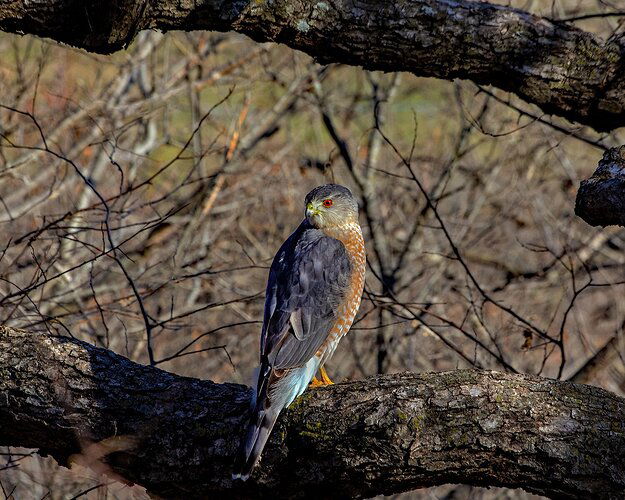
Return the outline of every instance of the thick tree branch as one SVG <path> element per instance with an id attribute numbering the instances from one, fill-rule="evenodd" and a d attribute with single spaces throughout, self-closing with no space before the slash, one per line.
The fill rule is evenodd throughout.
<path id="1" fill-rule="evenodd" d="M 274 41 L 304 51 L 323 63 L 336 62 L 362 66 L 370 70 L 407 71 L 419 75 L 446 79 L 463 78 L 482 84 L 490 84 L 517 94 L 545 111 L 606 131 L 625 125 L 625 97 L 624 42 L 616 38 L 605 42 L 594 35 L 563 23 L 555 23 L 520 10 L 471 0 L 355 0 L 277 0 L 271 1 L 229 0 L 118 0 L 111 2 L 96 0 L 0 0 L 0 30 L 44 36 L 95 52 L 110 53 L 127 45 L 140 29 L 237 31 L 260 41 Z"/>
<path id="2" fill-rule="evenodd" d="M 601 226 L 616 225 L 625 226 L 625 145 L 606 151 L 599 162 L 598 167 L 590 178 L 581 182 L 576 198 L 575 213 L 590 225 L 595 226 Z"/>
<path id="3" fill-rule="evenodd" d="M 145 486 L 152 492 L 167 497 L 218 497 L 226 493 L 233 497 L 364 497 L 451 482 L 524 488 L 529 491 L 560 498 L 622 498 L 625 483 L 625 400 L 601 389 L 533 377 L 490 372 L 460 371 L 415 376 L 411 374 L 390 375 L 306 392 L 280 420 L 262 461 L 252 480 L 234 487 L 230 479 L 231 463 L 247 413 L 249 390 L 243 386 L 184 378 L 132 362 L 109 351 L 74 340 L 53 337 L 0 327 L 0 444 L 36 448 L 63 464 L 78 461 Z"/>

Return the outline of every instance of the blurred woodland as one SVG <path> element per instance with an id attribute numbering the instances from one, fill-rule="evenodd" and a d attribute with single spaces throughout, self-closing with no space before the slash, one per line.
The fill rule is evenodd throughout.
<path id="1" fill-rule="evenodd" d="M 466 81 L 452 82 L 400 73 L 368 72 L 356 67 L 316 64 L 309 56 L 277 44 L 259 44 L 234 33 L 143 31 L 127 50 L 108 56 L 95 55 L 32 36 L 0 35 L 0 324 L 77 338 L 180 375 L 249 384 L 256 364 L 266 278 L 274 253 L 303 217 L 303 197 L 313 186 L 332 181 L 349 186 L 359 199 L 368 255 L 366 290 L 356 323 L 326 368 L 335 381 L 356 380 L 379 373 L 442 371 L 468 367 L 533 374 L 591 384 L 625 396 L 625 304 L 621 302 L 625 281 L 625 232 L 620 228 L 594 229 L 573 214 L 578 183 L 591 174 L 605 149 L 625 143 L 624 129 L 603 133 L 554 117 L 508 93 Z M 120 484 L 82 468 L 70 471 L 26 449 L 0 448 L 0 482 L 5 498 L 144 498 L 144 489 Z M 625 14 L 617 0 L 520 0 L 509 4 L 552 19 L 565 19 L 604 38 L 622 31 Z M 521 491 L 446 486 L 405 494 L 403 498 L 535 498 Z"/>

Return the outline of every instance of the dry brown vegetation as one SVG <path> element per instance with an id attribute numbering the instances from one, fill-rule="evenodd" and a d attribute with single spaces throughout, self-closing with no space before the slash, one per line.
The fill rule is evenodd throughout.
<path id="1" fill-rule="evenodd" d="M 327 367 L 334 380 L 358 379 L 375 373 L 437 371 L 466 367 L 515 371 L 591 383 L 625 395 L 625 307 L 621 304 L 625 239 L 622 229 L 593 229 L 572 214 L 578 181 L 588 176 L 605 148 L 625 143 L 623 131 L 601 134 L 548 116 L 508 94 L 466 82 L 447 82 L 404 74 L 371 73 L 347 66 L 319 66 L 306 56 L 281 46 L 261 45 L 233 34 L 143 32 L 127 51 L 111 56 L 96 56 L 29 37 L 0 35 L 0 323 L 80 338 L 145 363 L 187 376 L 248 383 L 255 364 L 266 274 L 276 249 L 302 219 L 302 198 L 311 187 L 330 181 L 347 184 L 360 199 L 369 261 L 365 295 L 358 320 Z M 96 476 L 83 468 L 71 473 L 24 450 L 3 448 L 0 458 L 0 483 L 7 498 L 68 498 L 94 486 L 92 498 L 140 498 L 141 492 Z M 556 19 L 616 9 L 607 1 L 516 2 L 519 6 Z M 606 37 L 621 28 L 622 16 L 583 20 L 581 26 Z M 446 486 L 424 494 L 481 498 L 486 492 Z"/>

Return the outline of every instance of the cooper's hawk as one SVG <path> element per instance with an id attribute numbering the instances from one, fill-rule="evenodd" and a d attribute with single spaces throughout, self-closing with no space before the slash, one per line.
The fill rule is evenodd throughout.
<path id="1" fill-rule="evenodd" d="M 333 354 L 340 340 L 350 328 L 360 304 L 364 283 L 366 260 L 364 242 L 358 220 L 358 205 L 348 188 L 339 185 L 329 184 L 314 189 L 306 197 L 306 218 L 283 244 L 274 258 L 269 274 L 260 347 L 260 366 L 252 414 L 246 437 L 242 443 L 233 478 L 247 479 L 259 459 L 271 431 L 281 411 L 306 389 L 319 369 L 324 383 L 331 383 L 322 367 Z"/>

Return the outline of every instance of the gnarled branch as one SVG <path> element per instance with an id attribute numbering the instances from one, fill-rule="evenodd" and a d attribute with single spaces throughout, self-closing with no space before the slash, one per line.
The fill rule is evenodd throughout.
<path id="1" fill-rule="evenodd" d="M 182 377 L 132 362 L 109 351 L 79 341 L 0 327 L 0 444 L 36 448 L 63 464 L 78 460 L 123 479 L 146 486 L 149 491 L 168 498 L 208 497 L 227 494 L 233 497 L 364 497 L 447 483 L 517 487 L 556 498 L 622 498 L 625 483 L 625 400 L 601 389 L 534 377 L 491 372 L 465 371 L 418 375 L 404 374 L 383 376 L 306 392 L 279 420 L 259 468 L 249 482 L 233 484 L 230 478 L 232 460 L 247 416 L 249 388 L 233 384 L 220 384 Z"/>
<path id="2" fill-rule="evenodd" d="M 551 113 L 606 131 L 625 125 L 625 95 L 624 42 L 617 38 L 605 41 L 592 34 L 563 23 L 556 23 L 518 9 L 470 0 L 356 0 L 277 0 L 271 1 L 229 0 L 158 0 L 117 0 L 113 2 L 94 0 L 0 0 L 0 30 L 44 36 L 95 52 L 108 53 L 124 48 L 141 29 L 237 31 L 260 41 L 280 42 L 311 55 L 322 63 L 339 62 L 374 70 L 411 72 L 417 75 L 448 79 L 461 78 L 511 91 Z"/>
<path id="3" fill-rule="evenodd" d="M 598 167 L 590 178 L 581 182 L 576 198 L 575 213 L 590 225 L 595 226 L 601 226 L 616 225 L 625 226 L 625 145 L 606 151 L 599 162 Z"/>

